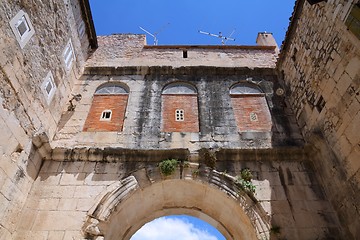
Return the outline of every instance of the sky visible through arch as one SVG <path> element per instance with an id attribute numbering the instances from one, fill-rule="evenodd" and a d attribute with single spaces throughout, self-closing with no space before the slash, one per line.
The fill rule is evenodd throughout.
<path id="1" fill-rule="evenodd" d="M 223 36 L 228 36 L 234 31 L 232 37 L 236 41 L 227 41 L 225 45 L 256 45 L 256 37 L 259 32 L 269 32 L 273 34 L 279 47 L 284 39 L 294 5 L 295 0 L 251 0 L 247 1 L 235 0 L 224 0 L 220 1 L 208 0 L 90 0 L 91 9 L 97 35 L 108 35 L 116 33 L 124 33 L 147 34 L 147 44 L 153 44 L 153 37 L 143 31 L 141 27 L 152 34 L 156 34 L 159 45 L 220 45 L 222 41 L 218 38 L 199 33 L 201 31 L 217 34 L 221 32 Z M 210 226 L 195 218 L 182 215 L 180 216 L 170 216 L 157 219 L 144 227 L 142 232 L 135 234 L 131 240 L 221 240 L 225 239 L 220 233 L 216 233 Z M 157 234 L 168 233 L 167 238 Z M 157 238 L 153 238 L 151 234 L 155 234 Z"/>
<path id="2" fill-rule="evenodd" d="M 207 223 L 197 218 L 184 215 L 173 215 L 156 219 L 146 224 L 134 234 L 130 240 L 226 240 L 224 236 L 213 227 Z"/>
<path id="3" fill-rule="evenodd" d="M 97 35 L 108 35 L 116 33 L 137 33 L 146 34 L 138 27 L 141 27 L 153 34 L 157 33 L 158 45 L 217 45 L 221 44 L 221 40 L 198 32 L 199 30 L 215 34 L 221 32 L 225 36 L 229 36 L 234 29 L 235 31 L 231 37 L 235 38 L 235 41 L 227 41 L 226 45 L 254 45 L 258 32 L 269 32 L 273 33 L 279 47 L 284 38 L 286 30 L 289 24 L 289 19 L 293 10 L 295 0 L 277 0 L 273 1 L 265 0 L 252 0 L 248 1 L 234 0 L 172 0 L 172 1 L 160 0 L 90 0 L 91 7 Z M 149 45 L 153 44 L 153 38 L 147 34 L 147 41 Z"/>

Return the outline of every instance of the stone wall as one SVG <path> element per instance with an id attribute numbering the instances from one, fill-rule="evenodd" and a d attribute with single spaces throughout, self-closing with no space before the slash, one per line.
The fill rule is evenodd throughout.
<path id="1" fill-rule="evenodd" d="M 41 166 L 42 156 L 37 152 L 32 143 L 32 138 L 38 132 L 46 132 L 48 136 L 54 136 L 63 108 L 69 99 L 71 91 L 77 78 L 82 71 L 88 53 L 89 43 L 86 32 L 80 40 L 74 19 L 82 18 L 78 12 L 74 13 L 73 8 L 80 8 L 80 3 L 74 0 L 71 5 L 68 1 L 46 1 L 42 2 L 36 1 L 2 1 L 0 8 L 0 102 L 0 192 L 0 235 L 6 239 L 10 239 L 15 230 L 18 215 L 21 210 L 33 182 L 36 177 Z M 25 45 L 18 42 L 17 31 L 10 23 L 13 18 L 22 11 L 27 14 L 30 29 L 33 34 Z M 66 69 L 63 57 L 64 50 L 71 37 L 75 57 L 70 70 Z M 44 80 L 51 71 L 55 85 L 51 86 L 52 94 L 50 99 L 45 94 Z"/>
<path id="2" fill-rule="evenodd" d="M 297 5 L 278 64 L 278 68 L 286 86 L 286 95 L 295 114 L 307 142 L 314 145 L 317 156 L 314 160 L 318 176 L 322 178 L 326 191 L 337 211 L 350 239 L 360 239 L 359 225 L 360 213 L 359 204 L 360 188 L 360 136 L 358 132 L 360 123 L 360 40 L 346 28 L 345 22 L 348 14 L 356 1 L 331 0 L 326 2 L 322 2 L 311 6 L 305 1 L 297 1 Z"/>
<path id="3" fill-rule="evenodd" d="M 88 70 L 93 74 L 84 75 L 72 94 L 81 94 L 85 97 L 77 103 L 74 111 L 65 111 L 59 126 L 59 131 L 52 142 L 52 146 L 94 146 L 103 147 L 110 146 L 128 148 L 160 149 L 175 148 L 188 148 L 192 151 L 197 151 L 202 148 L 268 148 L 274 146 L 296 145 L 301 146 L 303 141 L 291 111 L 287 109 L 283 97 L 273 93 L 278 87 L 278 82 L 273 70 L 262 69 L 253 71 L 229 68 L 184 68 L 179 71 L 175 69 L 154 67 L 141 69 L 115 68 L 110 72 L 106 69 L 101 68 Z M 124 123 L 122 131 L 110 132 L 83 132 L 83 128 L 93 100 L 93 95 L 98 86 L 108 82 L 117 82 L 129 87 L 129 94 Z M 199 130 L 195 132 L 187 132 L 165 131 L 161 130 L 162 122 L 162 90 L 168 83 L 183 82 L 193 85 L 198 90 L 197 103 L 194 107 L 194 111 L 198 111 Z M 263 89 L 264 93 L 260 98 L 265 98 L 261 102 L 264 106 L 265 116 L 270 118 L 273 123 L 267 125 L 265 129 L 254 126 L 252 130 L 250 125 L 245 129 L 238 128 L 230 95 L 230 88 L 235 84 L 240 82 L 251 83 Z M 271 112 L 271 117 L 267 115 L 267 110 Z M 249 106 L 259 110 L 258 106 Z"/>
<path id="4" fill-rule="evenodd" d="M 287 148 L 268 150 L 225 150 L 214 152 L 217 159 L 213 170 L 207 167 L 204 159 L 197 163 L 188 163 L 182 170 L 178 169 L 171 177 L 162 176 L 157 165 L 159 161 L 171 155 L 182 160 L 186 159 L 186 154 L 170 150 L 166 152 L 150 153 L 149 151 L 129 152 L 119 149 L 108 149 L 101 152 L 91 148 L 83 149 L 75 155 L 67 151 L 58 151 L 57 157 L 65 161 L 49 160 L 45 161 L 24 208 L 17 222 L 17 231 L 15 239 L 84 239 L 95 239 L 99 235 L 109 239 L 127 235 L 123 239 L 127 239 L 140 227 L 148 221 L 163 214 L 190 214 L 210 222 L 220 229 L 228 239 L 239 239 L 237 234 L 242 231 L 250 239 L 256 239 L 252 234 L 255 230 L 258 239 L 275 239 L 279 238 L 296 239 L 340 239 L 341 235 L 336 215 L 315 178 L 306 150 L 295 148 Z M 234 187 L 233 181 L 243 168 L 249 168 L 254 176 L 252 181 L 256 188 L 255 195 L 249 195 Z"/>
<path id="5" fill-rule="evenodd" d="M 99 47 L 95 53 L 91 57 L 87 63 L 87 66 L 99 67 L 146 66 L 171 66 L 175 67 L 192 66 L 206 66 L 229 67 L 267 68 L 275 68 L 277 50 L 275 46 L 185 46 L 160 46 L 146 45 L 145 39 L 145 35 L 119 34 L 114 35 L 98 37 Z M 187 51 L 187 58 L 184 58 L 183 51 Z"/>

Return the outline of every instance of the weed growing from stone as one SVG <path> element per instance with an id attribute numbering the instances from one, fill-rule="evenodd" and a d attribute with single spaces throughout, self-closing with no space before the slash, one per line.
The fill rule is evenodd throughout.
<path id="1" fill-rule="evenodd" d="M 166 176 L 168 176 L 174 173 L 176 168 L 178 165 L 178 160 L 174 159 L 166 159 L 168 160 L 163 160 L 163 161 L 159 163 L 159 167 L 162 174 Z"/>
<path id="2" fill-rule="evenodd" d="M 240 174 L 241 175 L 238 175 L 236 180 L 235 183 L 240 186 L 240 188 L 244 190 L 246 192 L 253 193 L 251 194 L 255 193 L 256 188 L 251 181 L 251 180 L 253 176 L 250 170 L 248 169 L 243 169 Z"/>

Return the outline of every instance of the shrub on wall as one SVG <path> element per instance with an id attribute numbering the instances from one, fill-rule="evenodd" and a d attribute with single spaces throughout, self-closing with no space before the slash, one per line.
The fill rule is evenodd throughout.
<path id="1" fill-rule="evenodd" d="M 176 168 L 178 164 L 178 160 L 174 159 L 166 159 L 168 160 L 163 160 L 163 161 L 159 163 L 159 167 L 162 174 L 166 176 L 168 176 L 174 173 Z"/>
<path id="2" fill-rule="evenodd" d="M 247 192 L 251 193 L 255 193 L 255 190 L 256 188 L 251 181 L 251 180 L 253 177 L 253 176 L 250 170 L 246 168 L 241 171 L 240 175 L 238 175 L 236 180 L 235 183 L 239 185 L 241 189 L 242 189 Z"/>

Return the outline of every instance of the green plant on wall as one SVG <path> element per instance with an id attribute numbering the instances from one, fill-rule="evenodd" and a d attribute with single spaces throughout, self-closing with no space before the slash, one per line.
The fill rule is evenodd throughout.
<path id="1" fill-rule="evenodd" d="M 248 168 L 246 168 L 242 170 L 241 173 L 241 178 L 246 181 L 252 181 L 250 180 L 254 177 L 253 176 L 251 172 Z"/>
<path id="2" fill-rule="evenodd" d="M 168 176 L 174 173 L 176 168 L 178 165 L 178 160 L 174 159 L 166 159 L 168 160 L 163 160 L 163 161 L 159 163 L 159 167 L 162 174 L 166 176 Z"/>
<path id="3" fill-rule="evenodd" d="M 247 192 L 251 193 L 255 193 L 256 188 L 251 181 L 251 180 L 253 177 L 253 176 L 250 170 L 246 168 L 241 171 L 240 175 L 238 175 L 236 180 L 235 183 L 239 185 L 241 189 L 242 189 Z"/>

